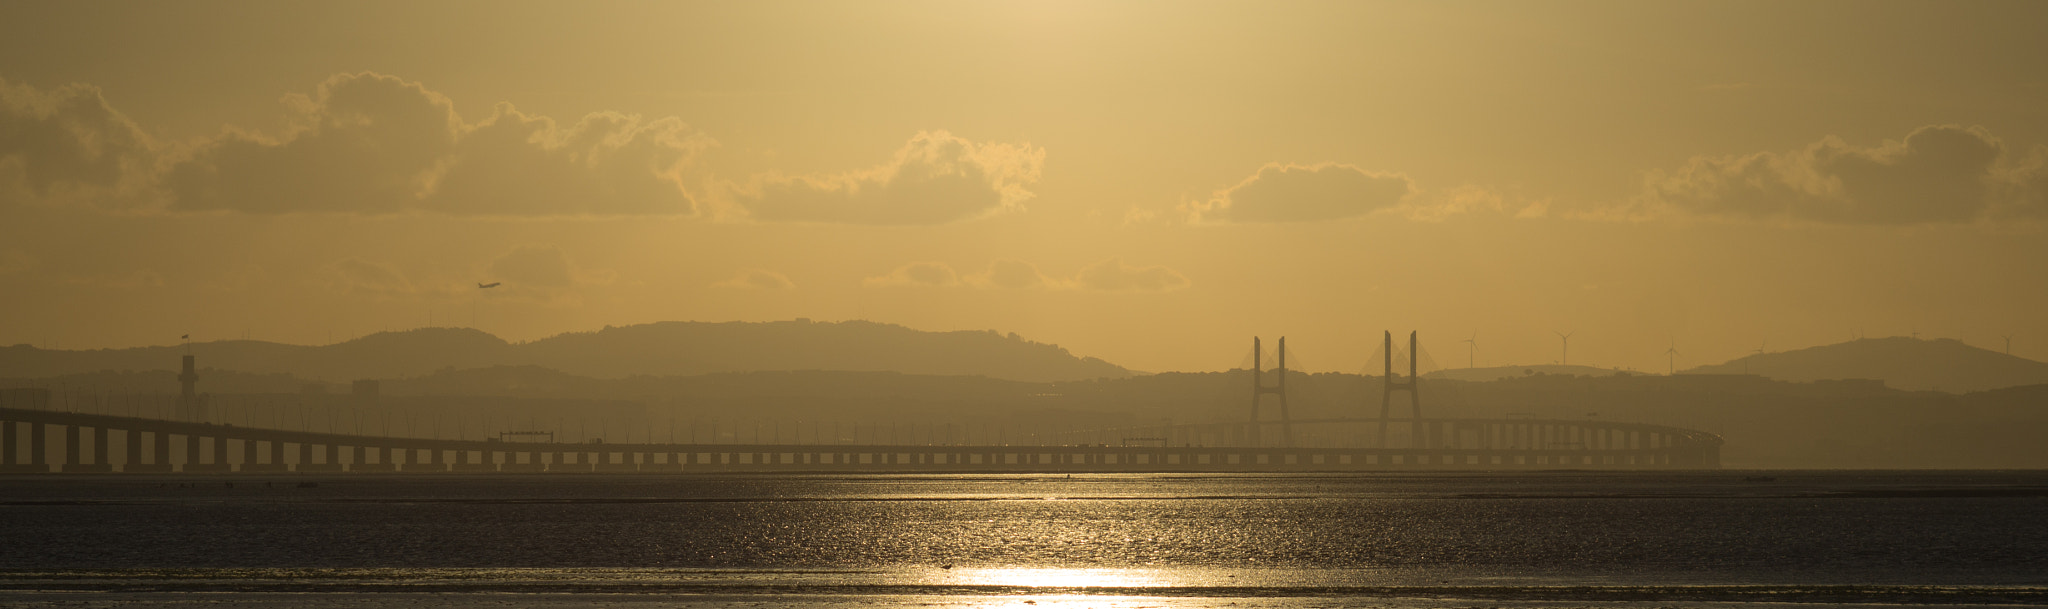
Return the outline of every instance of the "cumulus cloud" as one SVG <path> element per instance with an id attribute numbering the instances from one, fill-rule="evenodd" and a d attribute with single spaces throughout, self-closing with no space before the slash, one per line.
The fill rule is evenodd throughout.
<path id="1" fill-rule="evenodd" d="M 976 143 L 942 131 L 917 133 L 884 165 L 840 174 L 795 176 L 759 175 L 749 185 L 735 187 L 735 202 L 752 220 L 883 225 L 933 225 L 1019 209 L 1033 194 L 1025 189 L 1039 180 L 1045 152 L 1028 144 Z"/>
<path id="2" fill-rule="evenodd" d="M 766 290 L 789 290 L 795 288 L 795 284 L 783 274 L 763 269 L 742 269 L 732 278 L 712 284 L 713 287 L 739 289 Z"/>
<path id="3" fill-rule="evenodd" d="M 455 154 L 440 161 L 429 188 L 429 203 L 435 208 L 457 213 L 528 215 L 567 214 L 607 215 L 620 214 L 693 214 L 694 202 L 682 186 L 682 167 L 712 142 L 674 117 L 645 121 L 637 116 L 614 113 L 594 113 L 569 126 L 559 126 L 551 118 L 522 114 L 508 104 L 500 104 L 493 115 L 464 136 Z"/>
<path id="4" fill-rule="evenodd" d="M 82 196 L 99 196 L 136 187 L 153 162 L 156 144 L 130 119 L 110 106 L 98 88 L 85 85 L 70 85 L 47 91 L 0 80 L 0 194 L 9 199 L 60 199 Z"/>
<path id="5" fill-rule="evenodd" d="M 1367 171 L 1353 166 L 1333 163 L 1306 165 L 1268 163 L 1252 176 L 1227 189 L 1218 191 L 1205 201 L 1192 201 L 1182 204 L 1181 209 L 1192 222 L 1232 222 L 1247 223 L 1270 222 L 1307 222 L 1344 219 L 1396 208 L 1416 190 L 1405 175 Z"/>
<path id="6" fill-rule="evenodd" d="M 1181 289 L 1190 286 L 1189 280 L 1179 273 L 1164 266 L 1137 267 L 1126 264 L 1120 259 L 1113 258 L 1083 268 L 1073 280 L 1078 286 L 1089 289 L 1109 291 L 1135 291 L 1160 292 Z"/>
<path id="7" fill-rule="evenodd" d="M 305 212 L 378 214 L 413 212 L 507 216 L 693 214 L 696 202 L 683 187 L 683 169 L 713 141 L 673 118 L 652 120 L 616 113 L 595 113 L 566 125 L 501 104 L 479 124 L 464 121 L 447 97 L 396 77 L 366 72 L 336 75 L 319 84 L 311 95 L 286 95 L 290 126 L 273 133 L 230 129 L 217 136 L 174 145 L 155 144 L 134 123 L 108 105 L 97 89 L 76 84 L 46 92 L 0 82 L 0 196 L 51 200 L 95 195 L 94 205 L 130 209 L 275 214 Z"/>
<path id="8" fill-rule="evenodd" d="M 1718 157 L 1697 157 L 1675 170 L 1650 174 L 1645 200 L 1652 209 L 1709 217 L 1788 220 L 1827 223 L 1894 225 L 1967 222 L 2041 213 L 2040 150 L 2024 160 L 2009 153 L 1999 139 L 1981 127 L 1935 125 L 1916 129 L 1903 138 L 1864 148 L 1830 136 L 1799 150 Z"/>
<path id="9" fill-rule="evenodd" d="M 871 287 L 903 287 L 908 286 L 941 287 L 960 285 L 958 274 L 949 265 L 935 262 L 918 262 L 899 267 L 886 275 L 864 279 L 863 285 Z"/>
<path id="10" fill-rule="evenodd" d="M 2016 162 L 2011 170 L 2004 175 L 2005 179 L 1995 181 L 1994 199 L 1997 203 L 1991 211 L 1994 218 L 2023 218 L 2037 220 L 2048 218 L 2048 145 L 2040 145 L 2035 147 L 2027 157 Z"/>
<path id="11" fill-rule="evenodd" d="M 969 275 L 964 279 L 967 283 L 976 287 L 1021 290 L 1026 289 L 1056 289 L 1066 287 L 1067 282 L 1046 276 L 1033 265 L 1024 261 L 1012 259 L 1000 259 L 991 263 L 987 269 Z"/>
<path id="12" fill-rule="evenodd" d="M 1425 196 L 1413 197 L 1401 206 L 1400 214 L 1412 220 L 1423 221 L 1442 221 L 1461 216 L 1483 216 L 1533 218 L 1547 216 L 1550 211 L 1550 200 L 1529 200 L 1509 196 L 1480 186 L 1467 185 L 1435 190 Z"/>
<path id="13" fill-rule="evenodd" d="M 947 264 L 932 262 L 916 263 L 897 268 L 889 274 L 864 280 L 864 285 L 871 287 L 964 287 L 984 289 L 1023 290 L 1071 290 L 1078 289 L 1108 291 L 1171 291 L 1187 287 L 1191 283 L 1182 274 L 1163 266 L 1135 267 L 1113 258 L 1083 268 L 1072 278 L 1058 278 L 1047 275 L 1030 263 L 1019 260 L 1003 259 L 992 262 L 986 269 L 963 276 Z"/>

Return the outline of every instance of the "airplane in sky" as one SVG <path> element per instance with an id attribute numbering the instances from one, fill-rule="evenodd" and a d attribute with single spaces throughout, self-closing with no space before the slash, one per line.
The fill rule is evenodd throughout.
<path id="1" fill-rule="evenodd" d="M 499 286 L 503 282 L 493 282 L 488 284 L 482 283 L 478 283 L 478 287 L 482 289 L 494 288 Z"/>

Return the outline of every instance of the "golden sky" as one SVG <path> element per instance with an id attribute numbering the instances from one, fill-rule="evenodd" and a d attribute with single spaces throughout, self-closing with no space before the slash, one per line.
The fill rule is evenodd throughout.
<path id="1" fill-rule="evenodd" d="M 0 3 L 0 343 L 91 349 L 245 337 L 306 345 L 428 324 L 474 326 L 513 340 L 659 320 L 869 319 L 929 330 L 998 329 L 1141 370 L 1217 370 L 1238 365 L 1252 336 L 1288 336 L 1298 365 L 1357 372 L 1384 330 L 1418 330 L 1440 364 L 1462 365 L 1475 332 L 1480 365 L 1555 363 L 1566 331 L 1573 363 L 1662 371 L 1674 343 L 1680 367 L 1864 336 L 1950 337 L 2048 360 L 2048 3 L 2030 2 L 1177 2 Z"/>

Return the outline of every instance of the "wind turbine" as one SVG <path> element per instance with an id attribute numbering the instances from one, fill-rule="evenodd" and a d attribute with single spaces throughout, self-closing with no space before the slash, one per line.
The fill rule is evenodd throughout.
<path id="1" fill-rule="evenodd" d="M 2005 352 L 2007 355 L 2011 355 L 2011 347 L 2013 334 L 2005 334 L 2003 336 L 2005 343 Z"/>
<path id="2" fill-rule="evenodd" d="M 1667 376 L 1675 376 L 1675 356 L 1678 352 L 1675 347 L 1675 341 L 1670 348 L 1666 352 L 1668 369 Z"/>
<path id="3" fill-rule="evenodd" d="M 1767 337 L 1753 353 L 1756 355 L 1761 355 L 1766 353 L 1767 341 Z M 1743 360 L 1745 364 L 1745 368 L 1744 373 L 1749 375 L 1751 358 L 1745 357 Z"/>
<path id="4" fill-rule="evenodd" d="M 1468 344 L 1468 369 L 1476 367 L 1476 329 L 1471 337 L 1462 341 Z M 2008 353 L 2010 341 L 2008 336 Z"/>
<path id="5" fill-rule="evenodd" d="M 1569 339 L 1576 331 L 1567 333 L 1554 331 L 1560 337 L 1562 342 L 1561 361 L 1561 365 L 1568 365 L 1568 351 Z"/>

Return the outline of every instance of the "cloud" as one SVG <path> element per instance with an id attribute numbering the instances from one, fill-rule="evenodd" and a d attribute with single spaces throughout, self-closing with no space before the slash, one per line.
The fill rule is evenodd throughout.
<path id="1" fill-rule="evenodd" d="M 1179 209 L 1194 223 L 1312 222 L 1350 218 L 1397 207 L 1416 190 L 1405 175 L 1366 171 L 1353 166 L 1331 163 L 1308 165 L 1269 163 L 1252 176 L 1231 187 L 1214 193 L 1209 200 L 1184 202 Z"/>
<path id="2" fill-rule="evenodd" d="M 976 287 L 1021 290 L 1026 289 L 1057 289 L 1067 287 L 1067 282 L 1048 277 L 1042 273 L 1033 265 L 1027 262 L 1011 259 L 1000 259 L 993 262 L 986 270 L 969 275 L 964 279 L 968 284 Z"/>
<path id="3" fill-rule="evenodd" d="M 508 104 L 500 104 L 493 116 L 465 135 L 456 155 L 444 161 L 431 186 L 431 199 L 443 210 L 458 213 L 526 215 L 569 214 L 599 215 L 692 214 L 696 204 L 682 187 L 682 167 L 711 142 L 674 117 L 645 122 L 638 116 L 609 113 L 590 114 L 569 127 L 558 126 L 551 118 L 522 114 Z"/>
<path id="4" fill-rule="evenodd" d="M 1856 146 L 1831 136 L 1795 151 L 1716 157 L 1696 157 L 1676 170 L 1649 175 L 1645 208 L 1694 216 L 1848 224 L 1891 225 L 1959 223 L 2040 213 L 2043 188 L 2038 172 L 2039 150 L 2028 159 L 2013 159 L 2000 140 L 1981 127 L 1936 125 L 1917 128 L 1901 140 L 1889 140 L 1871 147 Z"/>
<path id="5" fill-rule="evenodd" d="M 153 141 L 130 119 L 110 106 L 97 87 L 73 84 L 46 91 L 0 80 L 0 195 L 10 199 L 50 199 L 102 194 L 135 186 L 136 178 L 146 172 L 155 154 Z"/>
<path id="6" fill-rule="evenodd" d="M 1527 218 L 1544 217 L 1550 213 L 1551 201 L 1547 199 L 1531 200 L 1510 196 L 1480 186 L 1467 185 L 1434 190 L 1424 196 L 1413 196 L 1399 207 L 1399 214 L 1411 220 L 1433 222 L 1442 221 L 1461 216 L 1485 216 Z"/>
<path id="7" fill-rule="evenodd" d="M 490 267 L 490 277 L 514 290 L 531 288 L 540 289 L 556 289 L 569 287 L 576 281 L 575 273 L 567 256 L 560 248 L 550 245 L 532 245 L 518 247 L 493 261 Z"/>
<path id="8" fill-rule="evenodd" d="M 960 285 L 958 274 L 948 265 L 935 262 L 919 262 L 900 267 L 886 275 L 863 279 L 863 285 L 870 287 L 904 287 L 909 286 L 942 287 Z"/>
<path id="9" fill-rule="evenodd" d="M 348 257 L 330 264 L 326 270 L 329 289 L 342 293 L 378 297 L 388 297 L 413 294 L 418 291 L 414 284 L 396 269 L 388 265 L 356 257 Z"/>
<path id="10" fill-rule="evenodd" d="M 566 127 L 500 103 L 489 118 L 473 126 L 464 122 L 447 97 L 394 76 L 366 73 L 335 75 L 319 85 L 312 96 L 286 96 L 293 113 L 293 125 L 278 135 L 234 130 L 201 142 L 172 162 L 163 180 L 173 211 L 231 211 L 262 214 L 310 212 L 378 214 L 423 211 L 453 214 L 502 216 L 692 214 L 695 203 L 681 185 L 682 166 L 713 142 L 672 118 L 649 121 L 616 113 L 594 113 Z"/>
<path id="11" fill-rule="evenodd" d="M 1182 289 L 1191 284 L 1181 273 L 1163 266 L 1135 267 L 1113 258 L 1082 268 L 1074 278 L 1062 279 L 1047 275 L 1028 262 L 1011 259 L 1000 259 L 993 262 L 986 269 L 962 276 L 946 263 L 920 262 L 899 267 L 887 275 L 865 279 L 863 285 L 870 287 L 964 287 L 980 289 L 1021 290 L 1077 290 L 1161 292 Z"/>
<path id="12" fill-rule="evenodd" d="M 738 289 L 769 290 L 790 290 L 796 287 L 794 283 L 783 274 L 763 269 L 742 269 L 732 278 L 712 284 L 713 287 Z"/>
<path id="13" fill-rule="evenodd" d="M 799 176 L 759 175 L 748 185 L 734 187 L 735 202 L 753 220 L 780 222 L 810 222 L 879 225 L 935 225 L 1019 209 L 1033 194 L 1025 189 L 1039 180 L 1045 152 L 1028 144 L 977 143 L 940 131 L 919 133 L 898 150 L 889 164 L 840 174 Z"/>
<path id="14" fill-rule="evenodd" d="M 1991 210 L 1995 218 L 2023 218 L 2037 220 L 2048 218 L 2048 144 L 2035 147 L 2025 159 L 2018 161 L 2010 172 L 1997 185 L 1996 201 L 2000 203 Z"/>
<path id="15" fill-rule="evenodd" d="M 1135 291 L 1158 292 L 1177 290 L 1190 286 L 1190 281 L 1179 273 L 1163 266 L 1136 267 L 1125 264 L 1122 260 L 1113 258 L 1083 268 L 1077 275 L 1074 281 L 1078 286 L 1088 289 L 1108 291 Z"/>

